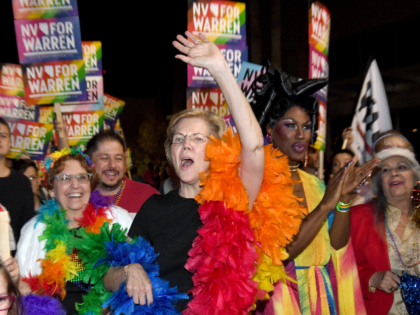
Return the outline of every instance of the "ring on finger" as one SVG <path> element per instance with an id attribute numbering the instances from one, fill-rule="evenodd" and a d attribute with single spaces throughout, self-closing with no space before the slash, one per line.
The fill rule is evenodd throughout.
<path id="1" fill-rule="evenodd" d="M 202 41 L 199 41 L 195 44 L 198 45 L 202 43 Z"/>

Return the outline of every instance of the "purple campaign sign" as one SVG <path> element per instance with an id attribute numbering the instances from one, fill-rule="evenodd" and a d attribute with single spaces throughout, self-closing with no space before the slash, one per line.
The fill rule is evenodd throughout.
<path id="1" fill-rule="evenodd" d="M 78 16 L 77 0 L 12 0 L 13 9 L 14 15 L 15 20 L 22 19 L 30 19 L 49 18 L 71 16 Z"/>
<path id="2" fill-rule="evenodd" d="M 240 72 L 242 63 L 248 61 L 248 46 L 219 45 L 218 45 L 217 45 L 221 51 L 227 62 L 236 79 Z M 188 87 L 192 87 L 211 88 L 218 87 L 217 83 L 207 70 L 203 68 L 195 67 L 188 65 Z"/>
<path id="3" fill-rule="evenodd" d="M 79 17 L 67 17 L 65 18 L 58 18 L 31 20 L 15 20 L 15 26 L 19 56 L 19 60 L 21 64 L 61 60 L 78 60 L 83 58 L 79 20 Z"/>
<path id="4" fill-rule="evenodd" d="M 314 78 L 322 78 L 329 79 L 329 66 L 328 59 L 323 53 L 318 51 L 314 46 L 310 45 L 310 61 L 309 74 L 309 78 L 313 79 Z M 318 98 L 325 102 L 326 102 L 327 98 L 328 89 L 328 85 L 323 88 L 315 93 L 314 95 Z"/>

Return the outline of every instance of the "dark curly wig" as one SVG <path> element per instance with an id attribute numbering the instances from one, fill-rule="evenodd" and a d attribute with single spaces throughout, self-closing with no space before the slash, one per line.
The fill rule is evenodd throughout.
<path id="1" fill-rule="evenodd" d="M 327 84 L 327 80 L 323 79 L 315 79 L 303 80 L 289 75 L 280 69 L 272 70 L 269 61 L 253 83 L 252 88 L 254 94 L 253 97 L 252 108 L 265 136 L 267 123 L 272 129 L 283 115 L 290 109 L 295 106 L 302 108 L 309 114 L 312 124 L 312 130 L 311 143 L 315 142 L 316 136 L 318 109 L 319 105 L 317 100 L 312 94 L 322 88 Z"/>

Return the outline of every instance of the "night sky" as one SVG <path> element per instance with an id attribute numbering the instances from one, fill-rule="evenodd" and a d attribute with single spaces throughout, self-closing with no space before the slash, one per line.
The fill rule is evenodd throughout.
<path id="1" fill-rule="evenodd" d="M 159 90 L 157 82 L 165 79 L 176 52 L 171 43 L 175 36 L 186 29 L 187 21 L 187 3 L 183 1 L 151 1 L 131 2 L 78 0 L 78 5 L 82 40 L 89 41 L 94 40 L 102 42 L 103 52 L 104 83 L 106 92 L 117 97 L 155 97 Z M 1 1 L 0 8 L 0 21 L 1 37 L 0 62 L 19 63 L 14 28 L 11 0 Z"/>

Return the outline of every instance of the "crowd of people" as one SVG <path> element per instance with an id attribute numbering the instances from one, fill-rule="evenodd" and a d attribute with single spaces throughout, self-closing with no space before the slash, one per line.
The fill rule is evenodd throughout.
<path id="1" fill-rule="evenodd" d="M 187 38 L 179 34 L 173 44 L 180 53 L 175 58 L 195 67 L 206 68 L 219 85 L 236 126 L 237 135 L 227 128 L 224 120 L 211 112 L 189 108 L 171 116 L 164 145 L 167 161 L 162 169 L 163 179 L 151 162 L 141 176 L 133 169 L 133 180 L 126 177 L 125 140 L 113 131 L 102 131 L 88 141 L 85 152 L 80 148 L 69 148 L 65 139 L 60 139 L 59 150 L 47 155 L 42 182 L 36 164 L 28 159 L 16 160 L 10 168 L 6 156 L 10 148 L 10 130 L 6 121 L 0 117 L 0 206 L 10 214 L 10 258 L 0 260 L 0 314 L 24 314 L 25 309 L 37 314 L 249 314 L 418 314 L 420 307 L 418 289 L 420 272 L 420 211 L 411 194 L 420 179 L 420 166 L 411 143 L 401 134 L 392 130 L 381 133 L 372 147 L 373 158 L 361 166 L 351 149 L 352 129 L 347 127 L 342 134 L 348 146 L 334 153 L 324 175 L 319 173 L 319 153 L 313 147 L 319 102 L 311 95 L 327 84 L 325 80 L 299 80 L 282 71 L 266 67 L 254 83 L 254 103 L 250 105 L 237 84 L 220 50 L 203 35 L 195 36 L 186 31 Z M 264 137 L 270 144 L 264 146 Z"/>

